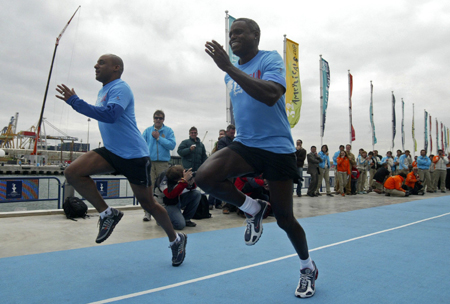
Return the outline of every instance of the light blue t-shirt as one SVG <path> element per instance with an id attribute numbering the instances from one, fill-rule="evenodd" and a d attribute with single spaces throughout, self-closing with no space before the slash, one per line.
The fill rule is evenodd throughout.
<path id="1" fill-rule="evenodd" d="M 147 157 L 149 156 L 149 151 L 146 143 L 137 127 L 134 105 L 134 96 L 129 86 L 122 79 L 117 79 L 102 87 L 98 94 L 96 107 L 105 107 L 109 104 L 116 104 L 125 110 L 114 123 L 110 123 L 98 122 L 104 146 L 111 152 L 123 158 L 128 159 Z"/>
<path id="2" fill-rule="evenodd" d="M 284 94 L 275 105 L 271 107 L 251 97 L 228 75 L 225 75 L 225 82 L 230 93 L 230 98 L 232 103 L 236 126 L 237 135 L 235 141 L 239 142 L 246 146 L 257 148 L 280 154 L 288 154 L 296 152 L 285 108 L 285 98 Z M 238 61 L 235 66 L 247 74 L 255 78 L 276 82 L 286 87 L 284 62 L 279 54 L 275 51 L 259 51 L 257 55 L 250 61 L 241 66 Z"/>

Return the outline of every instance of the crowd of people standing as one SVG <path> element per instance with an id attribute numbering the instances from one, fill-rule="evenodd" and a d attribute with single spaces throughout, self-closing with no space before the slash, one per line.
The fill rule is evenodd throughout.
<path id="1" fill-rule="evenodd" d="M 433 193 L 439 189 L 442 193 L 446 192 L 447 167 L 449 166 L 449 159 L 442 149 L 438 149 L 438 155 L 427 155 L 425 150 L 421 150 L 420 155 L 413 158 L 409 150 L 397 150 L 394 158 L 391 151 L 387 151 L 383 158 L 376 150 L 368 152 L 361 148 L 357 155 L 353 154 L 351 145 L 340 145 L 339 150 L 330 156 L 327 145 L 323 145 L 318 153 L 316 146 L 311 146 L 309 154 L 302 146 L 302 140 L 298 139 L 296 149 L 297 165 L 301 178 L 294 182 L 298 184 L 296 192 L 298 197 L 302 197 L 303 174 L 305 159 L 307 160 L 307 172 L 310 176 L 310 181 L 307 192 L 307 196 L 314 197 L 321 196 L 320 189 L 322 185 L 322 180 L 325 180 L 326 196 L 333 196 L 330 189 L 330 170 L 334 170 L 335 182 L 335 193 L 343 196 L 347 195 L 364 194 L 371 192 L 395 196 L 422 195 L 426 192 Z"/>

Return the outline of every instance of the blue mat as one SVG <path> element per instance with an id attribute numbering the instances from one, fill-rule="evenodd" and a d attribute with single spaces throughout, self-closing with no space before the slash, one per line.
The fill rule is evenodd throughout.
<path id="1" fill-rule="evenodd" d="M 0 259 L 0 303 L 89 303 L 93 302 L 154 303 L 277 303 L 297 303 L 302 300 L 293 295 L 299 279 L 299 262 L 292 246 L 283 231 L 274 223 L 265 224 L 262 238 L 255 246 L 249 247 L 243 243 L 244 227 L 191 234 L 188 235 L 187 258 L 179 268 L 171 267 L 171 252 L 165 238 L 6 258 Z M 307 233 L 311 257 L 315 260 L 319 270 L 316 295 L 306 301 L 318 303 L 450 303 L 450 292 L 448 274 L 450 267 L 448 256 L 450 249 L 450 205 L 447 197 L 443 197 L 303 219 L 299 220 Z"/>

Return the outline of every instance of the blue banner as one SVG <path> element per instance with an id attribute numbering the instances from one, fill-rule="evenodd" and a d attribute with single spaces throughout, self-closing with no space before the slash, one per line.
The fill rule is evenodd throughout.
<path id="1" fill-rule="evenodd" d="M 329 95 L 330 77 L 330 71 L 328 62 L 323 59 L 322 60 L 321 70 L 322 90 L 322 114 L 321 112 L 322 118 L 321 135 L 323 138 L 324 134 L 326 118 L 326 112 L 328 104 Z"/>
<path id="2" fill-rule="evenodd" d="M 392 148 L 396 147 L 395 146 L 395 141 L 394 143 L 396 132 L 396 123 L 395 106 L 395 97 L 393 93 L 392 94 Z"/>

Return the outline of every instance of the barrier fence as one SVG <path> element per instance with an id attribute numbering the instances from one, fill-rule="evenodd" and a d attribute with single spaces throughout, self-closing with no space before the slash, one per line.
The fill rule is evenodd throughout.
<path id="1" fill-rule="evenodd" d="M 65 198 L 68 196 L 74 196 L 73 188 L 65 182 L 62 184 L 58 178 L 54 177 L 0 177 L 0 203 L 39 202 L 54 202 L 57 209 L 61 209 Z M 136 200 L 126 178 L 93 178 L 99 192 L 104 200 L 132 199 L 132 205 L 138 205 Z"/>
<path id="2" fill-rule="evenodd" d="M 57 177 L 10 177 L 6 178 L 0 177 L 0 203 L 33 202 L 38 202 L 42 201 L 55 202 L 57 209 L 61 209 L 65 198 L 69 196 L 75 196 L 73 189 L 65 180 L 63 184 Z M 126 178 L 93 178 L 99 192 L 104 200 L 132 199 L 132 205 L 138 205 L 137 201 Z M 305 174 L 302 189 L 309 187 L 311 177 Z M 334 188 L 335 179 L 332 175 L 330 178 L 330 186 Z M 294 191 L 296 190 L 297 184 L 295 184 Z M 321 190 L 324 185 L 322 184 Z"/>

